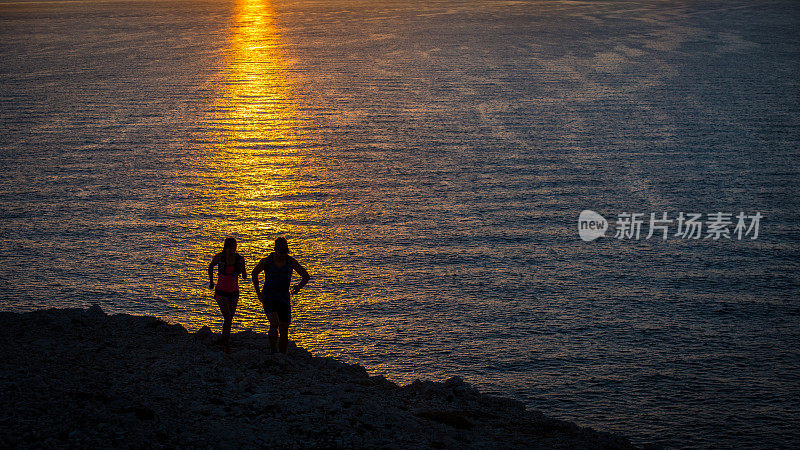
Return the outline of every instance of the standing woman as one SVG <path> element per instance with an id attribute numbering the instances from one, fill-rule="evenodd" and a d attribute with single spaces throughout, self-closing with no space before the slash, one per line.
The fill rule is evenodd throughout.
<path id="1" fill-rule="evenodd" d="M 215 298 L 224 318 L 222 341 L 223 351 L 230 353 L 230 334 L 233 316 L 237 306 L 239 295 L 238 277 L 241 273 L 242 279 L 246 279 L 245 260 L 236 250 L 237 244 L 235 238 L 229 237 L 224 240 L 223 250 L 214 256 L 208 267 L 209 288 L 214 290 Z M 216 286 L 213 281 L 214 266 L 218 266 L 218 278 Z"/>
<path id="2" fill-rule="evenodd" d="M 270 325 L 268 333 L 272 354 L 278 350 L 286 355 L 288 344 L 288 330 L 291 319 L 291 311 L 290 296 L 295 294 L 308 283 L 310 277 L 306 269 L 290 256 L 288 244 L 284 237 L 279 237 L 275 240 L 274 251 L 260 261 L 253 270 L 251 275 L 253 284 L 269 321 Z M 290 290 L 291 278 L 293 270 L 302 276 L 302 280 Z M 264 290 L 259 291 L 259 274 L 265 272 Z M 278 331 L 280 331 L 280 341 L 278 337 Z"/>

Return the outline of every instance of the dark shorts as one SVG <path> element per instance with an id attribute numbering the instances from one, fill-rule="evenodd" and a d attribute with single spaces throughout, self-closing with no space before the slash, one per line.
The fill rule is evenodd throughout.
<path id="1" fill-rule="evenodd" d="M 223 315 L 230 314 L 231 318 L 235 313 L 237 306 L 239 298 L 239 291 L 234 292 L 230 292 L 218 290 L 215 289 L 214 296 L 218 304 Z"/>
<path id="2" fill-rule="evenodd" d="M 279 321 L 287 324 L 291 322 L 291 309 L 290 304 L 275 298 L 271 298 L 267 295 L 265 300 L 263 303 L 264 309 L 266 313 L 272 312 L 276 312 L 278 316 Z"/>
<path id="3" fill-rule="evenodd" d="M 221 300 L 227 300 L 237 304 L 239 297 L 239 291 L 232 292 L 228 292 L 215 289 L 214 295 L 216 300 L 220 301 Z"/>

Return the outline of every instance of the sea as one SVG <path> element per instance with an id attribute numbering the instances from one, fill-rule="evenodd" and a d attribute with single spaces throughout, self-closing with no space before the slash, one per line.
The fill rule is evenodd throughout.
<path id="1" fill-rule="evenodd" d="M 0 19 L 0 309 L 10 311 L 100 306 L 108 313 L 154 315 L 194 331 L 206 325 L 219 333 L 223 319 L 208 287 L 208 264 L 227 236 L 235 237 L 249 270 L 272 250 L 275 237 L 286 236 L 294 257 L 312 274 L 312 280 L 293 300 L 292 339 L 315 354 L 340 358 L 401 384 L 459 376 L 484 392 L 516 399 L 551 416 L 668 448 L 797 448 L 800 437 L 800 2 L 775 0 L 676 1 L 304 0 L 145 0 L 1 1 Z M 249 279 L 243 281 L 233 329 L 265 332 L 268 323 Z"/>

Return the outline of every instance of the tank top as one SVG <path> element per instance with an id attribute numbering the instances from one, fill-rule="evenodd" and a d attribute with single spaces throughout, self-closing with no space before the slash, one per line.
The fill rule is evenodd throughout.
<path id="1" fill-rule="evenodd" d="M 226 292 L 235 292 L 239 291 L 238 276 L 243 272 L 244 258 L 237 253 L 235 255 L 237 263 L 233 265 L 228 265 L 223 254 L 218 265 L 218 279 L 216 289 Z"/>
<path id="2" fill-rule="evenodd" d="M 280 301 L 287 304 L 290 304 L 290 293 L 289 293 L 293 268 L 289 258 L 286 259 L 286 264 L 280 267 L 276 266 L 274 262 L 274 252 L 267 257 L 268 262 L 265 268 L 265 284 L 262 293 L 266 294 L 268 299 Z"/>

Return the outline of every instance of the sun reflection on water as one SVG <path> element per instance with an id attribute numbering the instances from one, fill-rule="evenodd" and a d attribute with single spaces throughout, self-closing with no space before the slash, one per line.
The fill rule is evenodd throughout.
<path id="1" fill-rule="evenodd" d="M 213 254 L 221 249 L 222 242 L 227 235 L 239 239 L 239 250 L 246 258 L 248 271 L 271 250 L 273 239 L 279 234 L 288 234 L 294 254 L 308 254 L 315 245 L 308 237 L 315 235 L 312 229 L 314 210 L 309 184 L 314 167 L 300 132 L 302 124 L 280 52 L 280 36 L 274 21 L 274 10 L 268 0 L 239 0 L 236 5 L 235 18 L 230 45 L 230 57 L 213 103 L 212 113 L 203 124 L 207 134 L 201 138 L 205 145 L 198 157 L 196 175 L 200 181 L 201 196 L 208 199 L 207 204 L 198 207 L 195 217 L 202 232 L 188 254 L 185 264 L 188 279 L 202 278 L 203 282 L 185 289 L 182 294 L 197 301 L 187 319 L 190 330 L 206 325 L 219 332 L 221 316 L 209 290 L 205 288 L 207 264 Z M 240 280 L 241 296 L 234 323 L 234 327 L 264 330 L 266 320 L 249 280 Z"/>

